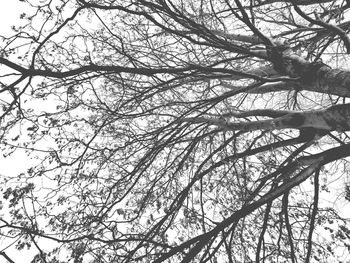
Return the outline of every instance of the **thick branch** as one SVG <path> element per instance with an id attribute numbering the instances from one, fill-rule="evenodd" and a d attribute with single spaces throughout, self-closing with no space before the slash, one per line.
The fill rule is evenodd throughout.
<path id="1" fill-rule="evenodd" d="M 347 71 L 339 69 L 334 69 L 322 63 L 311 63 L 307 61 L 303 58 L 289 51 L 284 52 L 286 53 L 283 56 L 283 67 L 286 72 L 285 73 L 292 78 L 299 78 L 298 84 L 298 88 L 305 90 L 341 96 L 350 97 L 350 71 Z"/>
<path id="2" fill-rule="evenodd" d="M 277 130 L 290 128 L 299 129 L 312 128 L 316 130 L 329 131 L 346 131 L 350 130 L 350 104 L 342 104 L 330 107 L 325 110 L 321 110 L 304 112 L 292 112 L 288 113 L 284 111 L 280 112 L 276 111 L 271 112 L 276 115 L 282 115 L 283 116 L 268 120 L 236 123 L 231 123 L 225 120 L 212 118 L 200 117 L 186 118 L 178 120 L 178 122 L 207 123 L 211 125 L 214 125 L 227 130 L 253 131 L 258 130 Z M 247 112 L 246 116 L 259 116 L 269 114 L 269 110 L 257 110 L 259 111 Z"/>
<path id="3" fill-rule="evenodd" d="M 338 35 L 342 40 L 343 41 L 345 46 L 347 49 L 347 53 L 350 53 L 350 41 L 345 31 L 343 31 L 340 27 L 326 23 L 321 20 L 317 19 L 318 20 L 313 19 L 307 15 L 296 5 L 296 0 L 292 1 L 295 11 L 302 17 L 309 22 L 323 27 L 333 32 Z"/>
<path id="4" fill-rule="evenodd" d="M 1 251 L 0 254 L 1 255 L 9 262 L 11 263 L 15 263 L 5 252 Z"/>
<path id="5" fill-rule="evenodd" d="M 250 204 L 245 206 L 231 215 L 231 216 L 223 221 L 216 227 L 210 231 L 198 237 L 199 241 L 190 251 L 187 255 L 181 262 L 190 262 L 202 249 L 207 243 L 211 239 L 216 236 L 223 230 L 230 225 L 238 221 L 242 218 L 251 213 L 260 207 L 273 200 L 277 198 L 286 192 L 307 179 L 307 178 L 311 176 L 320 165 L 321 159 L 317 162 L 305 169 L 296 176 L 290 181 L 281 185 L 272 192 L 268 193 L 262 197 L 258 200 Z M 168 258 L 174 255 L 173 251 L 168 252 L 153 263 L 159 263 L 164 261 Z M 177 249 L 175 247 L 174 251 Z"/>
<path id="6" fill-rule="evenodd" d="M 267 0 L 265 1 L 261 1 L 263 2 L 259 5 L 266 5 L 279 2 L 289 2 L 289 3 L 293 2 L 298 5 L 310 5 L 324 3 L 332 2 L 334 0 L 293 0 L 295 1 L 289 0 L 290 1 L 282 0 Z"/>
<path id="7" fill-rule="evenodd" d="M 313 163 L 299 173 L 288 181 L 284 183 L 272 191 L 268 193 L 263 196 L 258 200 L 250 204 L 243 207 L 235 212 L 228 218 L 223 221 L 210 231 L 198 237 L 199 241 L 190 251 L 187 255 L 181 262 L 190 262 L 203 248 L 211 239 L 215 237 L 223 230 L 230 225 L 238 221 L 242 218 L 251 213 L 260 207 L 272 201 L 290 190 L 294 187 L 302 183 L 324 165 L 335 160 L 346 157 L 350 155 L 350 144 L 342 146 L 338 147 L 323 152 L 317 155 L 317 157 L 313 158 Z M 157 263 L 162 262 L 174 254 L 171 251 L 168 253 L 154 262 Z"/>
<path id="8" fill-rule="evenodd" d="M 222 31 L 218 30 L 211 30 L 211 32 L 217 35 L 225 38 L 229 40 L 241 42 L 253 44 L 263 44 L 263 41 L 259 38 L 253 35 L 247 35 L 230 33 L 226 33 Z"/>
<path id="9" fill-rule="evenodd" d="M 276 118 L 281 117 L 287 114 L 294 113 L 290 111 L 282 111 L 267 109 L 257 109 L 259 110 L 254 110 L 242 112 L 231 112 L 221 115 L 224 117 L 230 117 L 243 118 L 255 116 L 263 116 L 272 118 Z"/>

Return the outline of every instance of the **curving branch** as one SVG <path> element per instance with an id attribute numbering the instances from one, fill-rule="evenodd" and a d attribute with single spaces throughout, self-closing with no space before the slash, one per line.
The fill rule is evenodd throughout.
<path id="1" fill-rule="evenodd" d="M 272 119 L 259 121 L 232 123 L 225 120 L 212 118 L 200 117 L 185 118 L 177 120 L 177 122 L 204 123 L 222 128 L 226 130 L 254 131 L 257 130 L 277 130 L 293 128 L 294 129 L 300 129 L 311 128 L 322 131 L 346 131 L 350 130 L 350 104 L 341 104 L 339 105 L 332 106 L 324 110 L 319 110 L 303 112 L 294 112 L 263 110 L 259 110 L 243 113 L 243 116 L 258 116 L 271 114 L 274 116 L 278 116 Z M 241 117 L 239 113 L 237 117 Z"/>
<path id="2" fill-rule="evenodd" d="M 313 24 L 315 24 L 325 28 L 332 32 L 333 32 L 341 38 L 347 50 L 348 55 L 350 52 L 350 40 L 346 32 L 339 27 L 335 25 L 332 25 L 323 21 L 319 19 L 313 19 L 304 13 L 297 5 L 296 1 L 292 0 L 294 1 L 290 1 L 293 3 L 294 9 L 299 15 L 309 22 Z"/>

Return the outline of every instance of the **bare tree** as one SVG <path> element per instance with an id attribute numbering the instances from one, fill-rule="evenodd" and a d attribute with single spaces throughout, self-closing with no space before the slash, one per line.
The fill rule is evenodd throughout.
<path id="1" fill-rule="evenodd" d="M 321 200 L 335 197 L 340 202 L 348 202 L 350 198 L 348 157 L 350 153 L 349 135 L 350 125 L 350 73 L 347 69 L 350 41 L 347 35 L 350 28 L 349 13 L 350 2 L 343 0 L 232 0 L 155 0 L 67 0 L 27 1 L 28 12 L 21 15 L 22 24 L 13 27 L 14 35 L 2 35 L 0 55 L 1 75 L 0 141 L 4 157 L 9 158 L 16 151 L 26 151 L 33 159 L 32 167 L 14 178 L 4 177 L 2 191 L 5 205 L 9 210 L 0 219 L 2 240 L 13 243 L 19 251 L 31 246 L 39 252 L 31 262 L 330 262 L 349 260 L 350 238 L 349 222 L 341 211 Z M 13 263 L 10 252 L 1 247 L 0 256 Z M 55 248 L 45 246 L 45 240 L 55 241 Z M 337 180 L 338 193 L 331 186 Z"/>

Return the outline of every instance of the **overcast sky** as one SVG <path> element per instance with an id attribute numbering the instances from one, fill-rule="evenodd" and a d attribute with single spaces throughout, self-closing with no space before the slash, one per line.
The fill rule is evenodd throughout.
<path id="1" fill-rule="evenodd" d="M 27 5 L 19 0 L 0 0 L 0 35 L 5 36 L 11 35 L 11 26 L 19 24 L 20 20 L 20 14 L 26 12 L 25 7 Z M 19 152 L 10 158 L 5 159 L 1 157 L 3 153 L 0 153 L 0 175 L 14 176 L 25 170 L 29 160 L 26 156 L 24 152 Z M 5 251 L 11 259 L 15 260 L 15 263 L 22 262 L 26 262 L 30 261 L 33 256 L 38 252 L 36 251 L 22 250 L 20 253 L 15 251 L 14 249 L 6 249 Z M 9 244 L 5 243 L 0 240 L 0 251 L 4 249 Z M 0 263 L 4 263 L 6 262 L 4 258 L 0 256 Z M 1 211 L 0 214 L 2 214 L 7 211 Z M 2 200 L 2 195 L 0 195 L 0 200 Z M 1 65 L 0 70 L 3 70 Z"/>
<path id="2" fill-rule="evenodd" d="M 11 31 L 10 29 L 12 25 L 18 25 L 20 22 L 20 14 L 26 12 L 25 7 L 27 5 L 19 0 L 0 0 L 1 7 L 0 10 L 0 35 L 10 35 Z M 6 159 L 2 158 L 2 153 L 0 153 L 0 175 L 14 176 L 25 170 L 28 165 L 29 161 L 24 152 L 18 152 L 10 158 Z M 5 250 L 8 254 L 16 263 L 23 262 L 28 262 L 29 258 L 38 251 L 29 251 L 23 250 L 21 254 L 17 253 L 13 250 Z M 6 245 L 0 241 L 0 251 L 6 247 Z M 344 209 L 341 211 L 350 211 L 350 209 L 346 209 L 346 204 L 348 208 L 349 205 L 344 203 Z M 0 257 L 0 263 L 4 263 L 4 259 Z M 0 201 L 2 197 L 0 194 Z M 343 206 L 340 203 L 339 206 Z M 1 71 L 1 65 L 0 68 Z"/>
<path id="3" fill-rule="evenodd" d="M 11 26 L 20 24 L 20 14 L 26 12 L 25 8 L 27 4 L 18 0 L 0 0 L 1 7 L 0 10 L 0 35 L 7 36 L 11 35 L 12 29 L 11 31 Z M 4 160 L 2 157 L 2 152 L 0 155 L 0 174 L 4 174 L 12 176 L 23 170 L 24 163 L 26 155 L 25 156 L 24 152 L 16 154 L 16 158 L 12 158 Z M 3 67 L 5 66 L 0 66 L 0 70 L 4 70 Z"/>
<path id="4" fill-rule="evenodd" d="M 11 26 L 16 24 L 16 21 L 18 24 L 20 14 L 25 12 L 25 5 L 27 5 L 19 0 L 0 0 L 1 5 L 0 12 L 0 30 L 2 35 L 5 32 L 10 32 L 10 30 L 9 30 Z"/>

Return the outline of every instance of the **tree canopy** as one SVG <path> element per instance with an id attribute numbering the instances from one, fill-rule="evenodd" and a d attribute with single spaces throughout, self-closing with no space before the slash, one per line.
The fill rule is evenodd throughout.
<path id="1" fill-rule="evenodd" d="M 40 263 L 81 262 L 229 262 L 343 262 L 350 259 L 350 222 L 345 213 L 334 205 L 334 201 L 344 204 L 350 201 L 349 169 L 350 141 L 350 79 L 349 60 L 350 0 L 102 0 L 26 0 L 23 4 L 26 8 L 12 34 L 0 34 L 0 147 L 5 163 L 23 150 L 31 159 L 31 166 L 17 176 L 8 176 L 2 170 L 1 187 L 4 207 L 0 219 L 1 257 L 13 263 L 12 247 L 24 253 L 28 249 L 36 250 L 36 255 L 28 261 Z"/>

